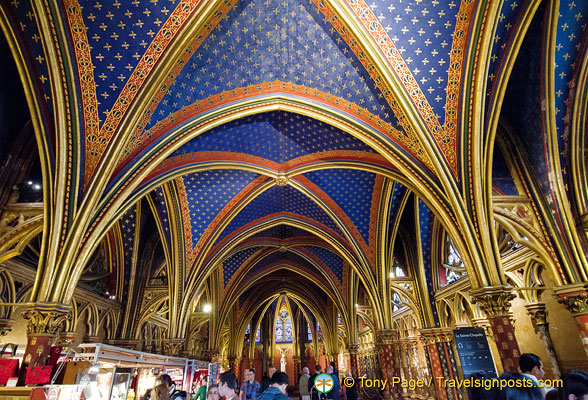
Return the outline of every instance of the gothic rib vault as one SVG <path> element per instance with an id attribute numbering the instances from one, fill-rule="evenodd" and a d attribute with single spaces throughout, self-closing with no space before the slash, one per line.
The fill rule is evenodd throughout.
<path id="1" fill-rule="evenodd" d="M 74 332 L 78 317 L 87 311 L 94 338 L 105 328 L 104 339 L 138 341 L 148 336 L 182 343 L 183 350 L 241 358 L 243 343 L 263 323 L 265 314 L 287 303 L 290 314 L 314 329 L 321 324 L 325 355 L 359 344 L 361 330 L 371 329 L 375 341 L 392 331 L 438 329 L 483 321 L 497 330 L 515 293 L 529 304 L 542 304 L 546 274 L 560 299 L 573 303 L 583 292 L 587 275 L 586 86 L 586 22 L 588 3 L 571 1 L 457 0 L 422 1 L 304 0 L 61 1 L 4 1 L 0 15 L 8 70 L 23 83 L 2 93 L 4 110 L 17 106 L 26 117 L 17 129 L 2 129 L 3 141 L 16 143 L 1 155 L 24 153 L 23 141 L 36 139 L 38 155 L 23 157 L 22 166 L 37 165 L 42 175 L 43 209 L 26 209 L 8 198 L 9 188 L 27 179 L 3 168 L 4 204 L 0 259 L 7 265 L 32 264 L 34 271 L 18 279 L 28 284 L 16 289 L 11 271 L 5 272 L 5 303 L 27 302 L 32 313 L 74 314 L 61 331 Z M 78 294 L 81 289 L 106 294 L 99 307 L 86 304 Z M 505 368 L 516 362 L 519 346 L 513 341 L 500 357 Z M 10 320 L 15 307 L 5 305 L 3 318 Z M 210 313 L 201 312 L 204 304 L 213 305 Z M 29 129 L 20 130 L 30 115 Z M 586 309 L 574 313 L 580 321 Z"/>

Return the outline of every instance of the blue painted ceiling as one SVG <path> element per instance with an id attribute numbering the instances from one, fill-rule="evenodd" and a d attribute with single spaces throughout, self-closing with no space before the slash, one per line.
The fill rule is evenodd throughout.
<path id="1" fill-rule="evenodd" d="M 248 154 L 266 159 L 281 164 L 298 157 L 321 152 L 340 150 L 374 152 L 371 148 L 362 142 L 334 127 L 317 120 L 297 114 L 281 111 L 273 111 L 243 118 L 210 130 L 187 143 L 174 153 L 171 157 L 194 152 L 224 151 Z"/>

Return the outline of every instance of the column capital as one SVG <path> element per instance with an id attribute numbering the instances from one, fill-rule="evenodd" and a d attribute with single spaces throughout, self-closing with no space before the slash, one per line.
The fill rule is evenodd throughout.
<path id="1" fill-rule="evenodd" d="M 71 318 L 71 307 L 62 304 L 52 303 L 38 303 L 33 305 L 28 309 L 22 313 L 23 318 L 28 320 L 27 329 L 27 335 L 39 335 L 56 336 L 63 321 Z"/>
<path id="2" fill-rule="evenodd" d="M 515 294 L 512 291 L 512 286 L 496 286 L 494 287 L 486 287 L 477 289 L 470 291 L 470 294 L 474 303 L 478 303 L 489 319 L 490 318 L 505 316 L 509 316 L 510 314 L 511 301 L 515 298 Z"/>
<path id="3" fill-rule="evenodd" d="M 356 343 L 349 343 L 351 344 L 347 344 L 346 349 L 348 350 L 349 354 L 357 354 L 360 347 L 360 345 Z"/>
<path id="4" fill-rule="evenodd" d="M 377 331 L 376 339 L 376 343 L 379 344 L 392 344 L 396 341 L 398 340 L 398 333 L 396 330 L 392 329 L 383 329 Z"/>
<path id="5" fill-rule="evenodd" d="M 564 305 L 574 316 L 581 315 L 588 315 L 588 283 L 581 283 L 579 284 L 567 285 L 554 289 L 555 294 L 559 297 L 558 301 Z"/>
<path id="6" fill-rule="evenodd" d="M 453 339 L 453 333 L 451 329 L 447 328 L 427 328 L 419 330 L 422 337 L 426 345 L 447 342 L 451 342 Z"/>
<path id="7" fill-rule="evenodd" d="M 206 351 L 211 362 L 215 363 L 218 362 L 218 357 L 219 353 L 218 349 L 208 349 Z"/>
<path id="8" fill-rule="evenodd" d="M 168 339 L 163 339 L 162 343 L 164 352 L 167 355 L 175 355 L 179 356 L 181 353 L 183 349 L 185 343 L 185 339 L 179 338 L 172 338 Z"/>
<path id="9" fill-rule="evenodd" d="M 525 307 L 534 325 L 547 325 L 547 314 L 546 305 L 543 303 L 533 303 L 525 305 Z"/>

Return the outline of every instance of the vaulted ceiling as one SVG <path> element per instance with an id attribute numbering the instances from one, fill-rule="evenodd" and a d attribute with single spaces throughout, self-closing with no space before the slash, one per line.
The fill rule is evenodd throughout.
<path id="1" fill-rule="evenodd" d="M 18 61 L 41 150 L 45 184 L 65 199 L 64 236 L 80 228 L 87 243 L 63 247 L 63 259 L 87 260 L 101 240 L 121 240 L 124 264 L 133 258 L 135 230 L 145 218 L 153 218 L 152 233 L 161 242 L 159 261 L 152 266 L 151 277 L 166 274 L 178 305 L 193 302 L 214 285 L 220 308 L 241 307 L 285 290 L 302 298 L 311 294 L 324 305 L 331 301 L 340 309 L 350 306 L 353 270 L 364 288 L 376 297 L 381 264 L 390 264 L 399 226 L 407 233 L 402 243 L 419 247 L 420 266 L 427 268 L 424 294 L 435 291 L 430 269 L 436 220 L 456 238 L 456 245 L 467 254 L 468 232 L 459 220 L 475 208 L 462 200 L 478 185 L 475 163 L 484 162 L 496 194 L 520 195 L 504 156 L 492 147 L 499 119 L 513 128 L 513 137 L 528 153 L 530 167 L 540 179 L 544 196 L 551 197 L 549 156 L 572 157 L 567 141 L 572 80 L 585 58 L 587 3 L 564 0 L 555 11 L 549 1 L 538 8 L 538 1 L 376 0 L 225 0 L 221 1 L 173 0 L 66 0 L 41 2 L 13 1 L 2 4 L 3 27 L 11 44 L 19 44 Z M 553 96 L 555 134 L 549 133 L 541 119 L 541 100 L 545 96 Z M 548 56 L 555 57 L 555 77 L 549 93 L 541 93 Z M 90 211 L 82 218 L 75 213 L 85 207 Z M 492 279 L 479 272 L 475 279 Z"/>

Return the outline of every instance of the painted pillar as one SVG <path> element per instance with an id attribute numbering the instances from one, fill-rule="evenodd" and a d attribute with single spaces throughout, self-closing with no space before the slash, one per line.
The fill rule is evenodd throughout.
<path id="1" fill-rule="evenodd" d="M 546 349 L 550 366 L 553 372 L 554 378 L 559 378 L 561 374 L 559 366 L 559 361 L 549 331 L 549 325 L 547 321 L 547 313 L 545 303 L 535 303 L 533 304 L 528 304 L 525 306 L 534 326 L 542 341 Z"/>
<path id="2" fill-rule="evenodd" d="M 27 329 L 27 344 L 23 361 L 23 371 L 26 366 L 33 365 L 39 357 L 48 356 L 55 339 L 58 334 L 63 321 L 70 317 L 70 308 L 66 306 L 57 304 L 38 304 L 22 313 L 23 317 L 28 320 Z"/>
<path id="3" fill-rule="evenodd" d="M 298 382 L 301 372 L 301 358 L 298 356 L 293 356 L 294 370 L 294 382 Z"/>
<path id="4" fill-rule="evenodd" d="M 394 343 L 397 339 L 397 333 L 394 329 L 379 330 L 377 333 L 376 345 L 378 353 L 378 359 L 382 374 L 382 379 L 387 379 L 389 383 L 386 388 L 383 394 L 385 400 L 400 398 L 400 388 L 396 385 L 394 386 L 390 384 L 395 376 L 398 376 L 398 372 L 396 362 L 396 351 Z"/>
<path id="5" fill-rule="evenodd" d="M 474 302 L 479 304 L 481 309 L 485 312 L 491 327 L 498 349 L 499 355 L 505 372 L 518 372 L 520 353 L 519 347 L 515 337 L 513 325 L 510 312 L 511 301 L 515 296 L 512 292 L 510 287 L 490 287 L 472 291 L 471 295 Z"/>
<path id="6" fill-rule="evenodd" d="M 459 376 L 457 370 L 457 365 L 453 348 L 453 338 L 451 330 L 440 328 L 420 330 L 424 340 L 426 350 L 430 365 L 433 380 L 438 399 L 453 400 L 466 398 L 462 389 L 447 386 L 446 382 L 458 380 Z"/>
<path id="7" fill-rule="evenodd" d="M 575 320 L 583 346 L 588 355 L 588 284 L 582 284 L 568 285 L 564 287 L 555 289 L 555 293 L 560 297 L 559 302 L 563 304 L 571 313 Z"/>
<path id="8" fill-rule="evenodd" d="M 348 344 L 347 347 L 349 354 L 350 369 L 352 376 L 357 378 L 359 375 L 358 352 L 360 345 L 359 347 L 359 344 L 352 343 L 354 344 Z"/>

